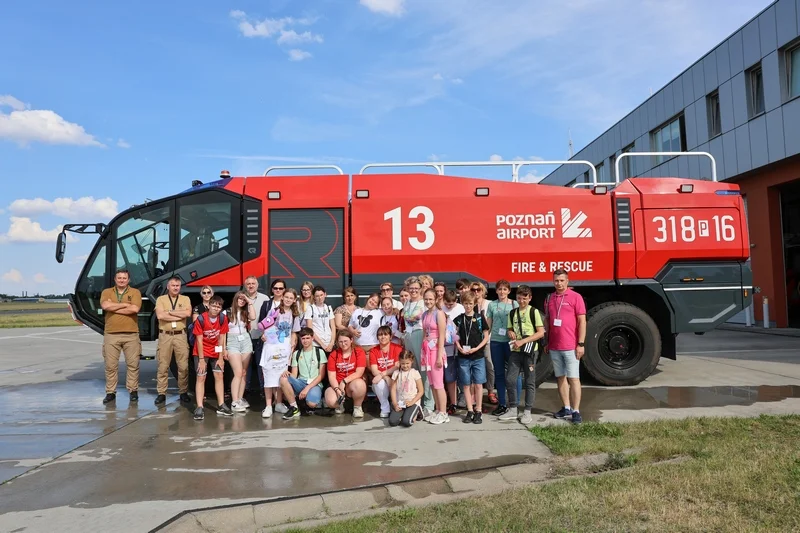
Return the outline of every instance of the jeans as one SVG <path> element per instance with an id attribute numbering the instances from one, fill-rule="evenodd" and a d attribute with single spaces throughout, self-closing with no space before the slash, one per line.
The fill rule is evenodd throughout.
<path id="1" fill-rule="evenodd" d="M 495 386 L 500 405 L 510 405 L 507 401 L 507 379 L 506 381 L 508 362 L 512 353 L 508 342 L 503 342 L 491 341 L 490 346 L 494 368 L 495 378 Z M 516 396 L 517 398 L 521 396 L 522 386 L 522 378 L 520 375 L 517 379 Z"/>
<path id="2" fill-rule="evenodd" d="M 509 403 L 507 407 L 512 408 L 518 406 L 520 397 L 513 386 L 514 382 L 519 380 L 520 374 L 524 374 L 525 391 L 526 389 L 525 406 L 526 410 L 532 409 L 534 404 L 536 389 L 534 360 L 533 356 L 522 352 L 511 352 L 506 371 Z"/>
<path id="3" fill-rule="evenodd" d="M 321 404 L 322 394 L 322 389 L 318 384 L 308 392 L 305 401 L 309 408 L 317 407 Z M 297 395 L 309 384 L 306 380 L 299 378 L 295 378 L 289 375 L 288 380 L 295 394 Z"/>

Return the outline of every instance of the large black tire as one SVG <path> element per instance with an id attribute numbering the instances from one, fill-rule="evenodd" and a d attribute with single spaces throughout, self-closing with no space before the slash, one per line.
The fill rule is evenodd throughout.
<path id="1" fill-rule="evenodd" d="M 653 319 L 641 309 L 633 305 L 621 302 L 608 302 L 592 308 L 587 315 L 586 351 L 583 360 L 586 369 L 591 376 L 601 384 L 615 386 L 628 386 L 637 384 L 651 375 L 659 361 L 661 353 L 661 335 Z"/>
<path id="2" fill-rule="evenodd" d="M 549 379 L 553 376 L 553 364 L 549 354 L 542 353 L 541 358 L 535 366 L 535 382 L 537 387 Z"/>

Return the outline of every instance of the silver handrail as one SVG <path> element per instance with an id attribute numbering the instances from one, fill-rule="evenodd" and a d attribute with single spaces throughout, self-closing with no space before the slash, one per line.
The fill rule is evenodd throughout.
<path id="1" fill-rule="evenodd" d="M 519 169 L 524 166 L 531 165 L 549 165 L 580 164 L 589 166 L 591 171 L 593 185 L 598 185 L 596 168 L 591 162 L 582 160 L 548 161 L 543 160 L 541 161 L 484 161 L 462 162 L 427 162 L 405 163 L 373 163 L 365 165 L 361 168 L 359 174 L 363 174 L 365 170 L 373 168 L 396 168 L 419 167 L 430 167 L 435 168 L 439 175 L 445 175 L 445 167 L 489 166 L 512 166 L 512 182 L 519 182 Z"/>
<path id="2" fill-rule="evenodd" d="M 716 160 L 710 153 L 704 152 L 623 152 L 617 158 L 615 164 L 615 175 L 616 185 L 619 185 L 620 167 L 620 163 L 625 157 L 640 156 L 702 156 L 707 157 L 711 160 L 712 174 L 712 181 L 716 183 L 717 179 Z"/>
<path id="3" fill-rule="evenodd" d="M 341 168 L 335 165 L 280 165 L 278 166 L 274 166 L 268 167 L 265 171 L 263 175 L 266 176 L 274 170 L 293 170 L 316 169 L 332 169 L 337 171 L 341 175 L 345 175 Z"/>

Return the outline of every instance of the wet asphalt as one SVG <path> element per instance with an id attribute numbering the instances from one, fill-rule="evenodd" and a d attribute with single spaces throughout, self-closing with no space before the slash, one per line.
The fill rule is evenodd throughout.
<path id="1" fill-rule="evenodd" d="M 167 406 L 158 409 L 152 404 L 155 396 L 155 361 L 142 361 L 139 403 L 131 404 L 124 388 L 124 364 L 120 368 L 120 387 L 115 404 L 101 405 L 104 389 L 100 336 L 78 327 L 0 330 L 0 405 L 6 406 L 0 426 L 0 530 L 50 530 L 57 524 L 59 530 L 102 531 L 119 512 L 137 519 L 122 530 L 147 531 L 187 508 L 319 493 L 544 459 L 550 453 L 517 421 L 501 422 L 488 415 L 481 426 L 463 424 L 454 416 L 449 424 L 436 427 L 424 423 L 411 429 L 389 428 L 377 416 L 377 405 L 368 405 L 365 420 L 355 421 L 348 415 L 303 417 L 297 420 L 261 419 L 259 411 L 223 418 L 207 408 L 204 422 L 193 421 L 190 409 L 177 403 L 177 390 L 170 388 Z M 734 332 L 714 332 L 703 336 L 679 337 L 679 361 L 663 361 L 653 376 L 635 388 L 610 388 L 591 386 L 584 388 L 582 412 L 585 420 L 633 419 L 636 413 L 673 412 L 756 407 L 766 412 L 800 404 L 800 339 Z M 546 384 L 537 390 L 536 409 L 540 423 L 555 423 L 545 415 L 561 407 L 553 384 Z M 145 343 L 145 355 L 154 352 L 153 343 Z"/>

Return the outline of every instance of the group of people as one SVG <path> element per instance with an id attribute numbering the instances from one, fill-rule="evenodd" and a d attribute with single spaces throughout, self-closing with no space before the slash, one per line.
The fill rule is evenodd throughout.
<path id="1" fill-rule="evenodd" d="M 462 422 L 482 424 L 484 389 L 489 403 L 496 405 L 490 415 L 530 424 L 536 389 L 535 370 L 541 342 L 552 359 L 563 406 L 554 416 L 581 423 L 579 361 L 583 355 L 586 330 L 586 309 L 582 297 L 570 288 L 567 271 L 554 272 L 554 292 L 545 299 L 543 312 L 531 305 L 532 289 L 520 284 L 512 301 L 510 283 L 502 279 L 495 284 L 496 300 L 489 302 L 485 285 L 461 278 L 452 289 L 426 275 L 408 277 L 396 300 L 392 283 L 383 283 L 359 305 L 359 296 L 351 286 L 344 290 L 341 306 L 329 306 L 325 288 L 305 281 L 298 292 L 279 278 L 270 283 L 271 297 L 259 291 L 258 278 L 248 277 L 228 308 L 208 285 L 201 289 L 202 302 L 193 308 L 188 297 L 181 294 L 181 279 L 175 276 L 167 283 L 167 294 L 158 297 L 155 308 L 159 326 L 156 404 L 165 404 L 170 361 L 176 359 L 180 400 L 189 404 L 188 369 L 190 353 L 197 376 L 194 419 L 203 420 L 206 376 L 212 371 L 219 415 L 227 416 L 248 411 L 247 390 L 263 390 L 265 419 L 279 413 L 285 419 L 298 418 L 303 411 L 324 408 L 343 414 L 351 403 L 353 418 L 364 417 L 363 405 L 371 388 L 380 406 L 380 416 L 393 426 L 408 426 L 423 420 L 436 425 L 449 422 L 462 404 L 465 410 Z M 116 273 L 115 285 L 100 295 L 106 323 L 103 351 L 106 365 L 106 403 L 115 401 L 119 355 L 124 352 L 128 369 L 126 385 L 133 401 L 138 400 L 138 362 L 141 351 L 136 317 L 141 304 L 140 291 L 128 286 L 128 274 L 123 270 Z M 234 373 L 229 386 L 230 402 L 226 401 L 223 377 L 226 363 Z"/>

